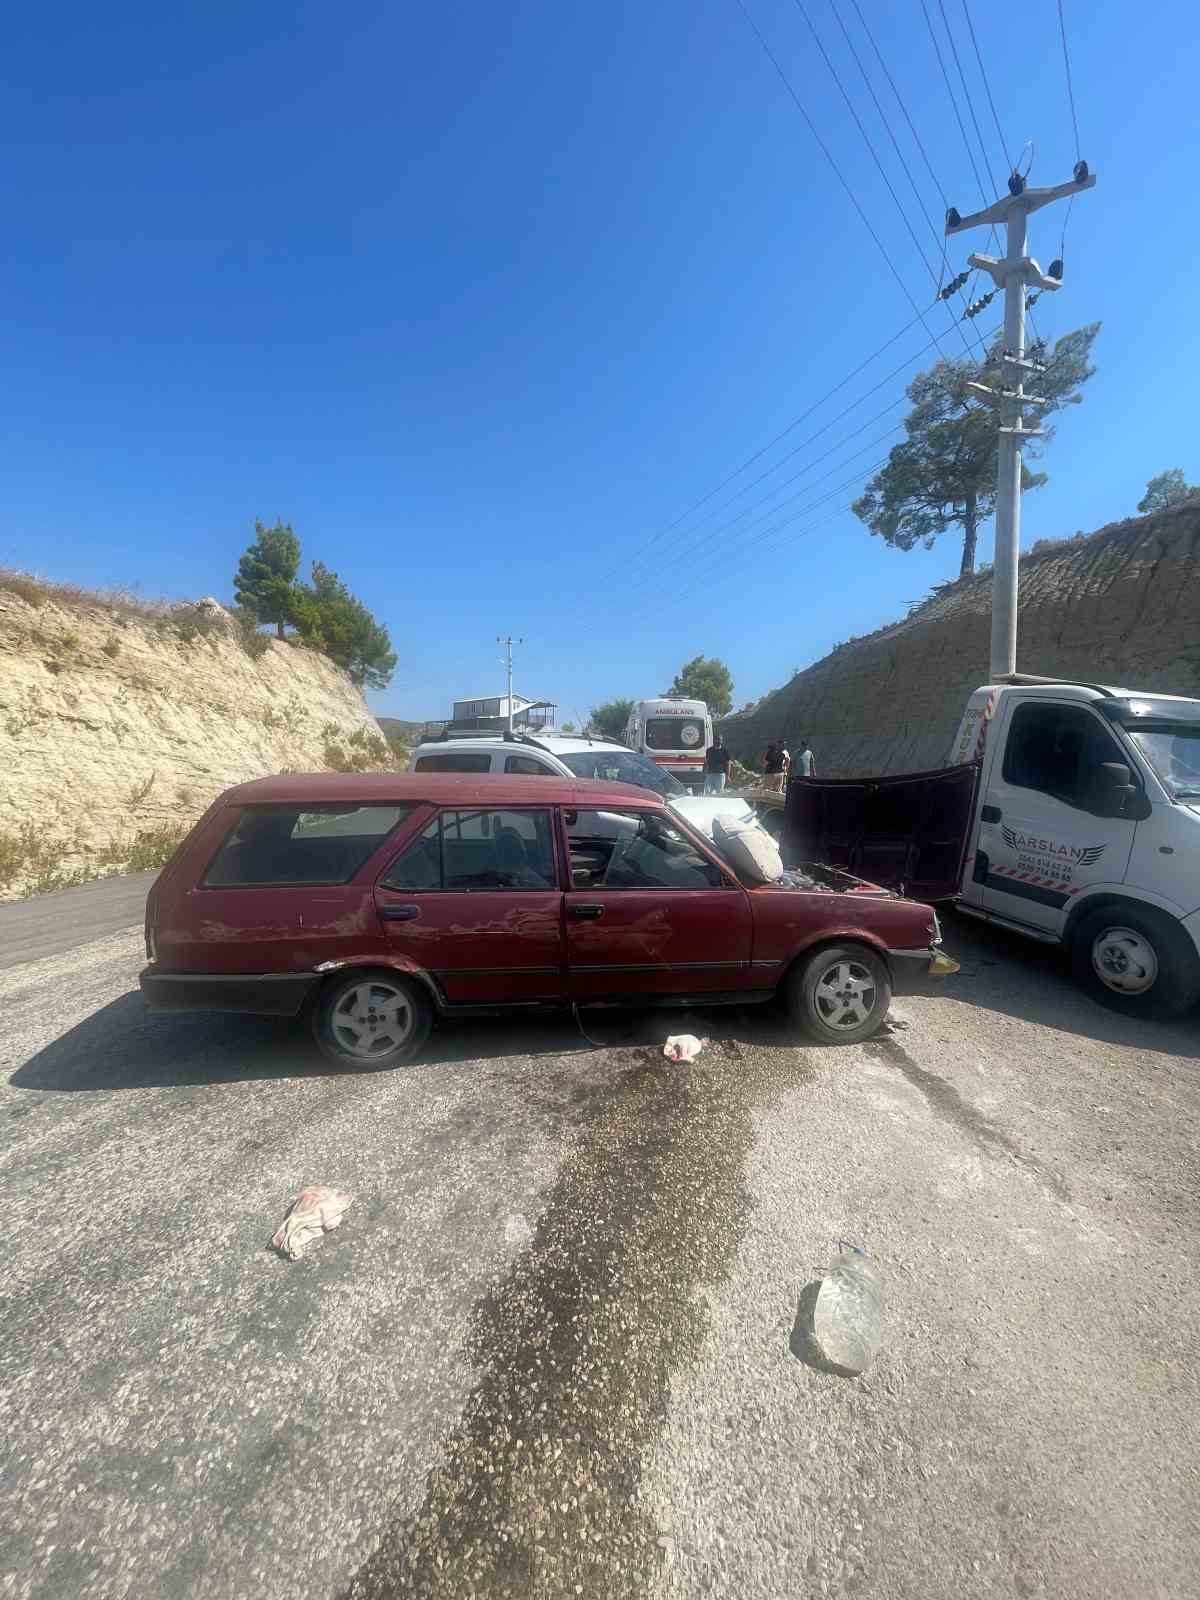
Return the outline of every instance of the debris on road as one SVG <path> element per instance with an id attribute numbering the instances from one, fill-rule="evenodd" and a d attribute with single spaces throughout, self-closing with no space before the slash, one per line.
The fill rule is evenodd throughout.
<path id="1" fill-rule="evenodd" d="M 839 1252 L 823 1274 L 812 1308 L 812 1337 L 817 1352 L 830 1367 L 849 1375 L 860 1375 L 870 1364 L 882 1344 L 883 1284 L 878 1270 L 860 1247 L 838 1240 Z"/>
<path id="2" fill-rule="evenodd" d="M 668 1036 L 663 1048 L 663 1056 L 674 1062 L 689 1062 L 695 1059 L 709 1041 L 690 1034 Z"/>
<path id="3" fill-rule="evenodd" d="M 314 1238 L 339 1226 L 344 1214 L 353 1202 L 353 1195 L 324 1185 L 313 1185 L 304 1189 L 292 1203 L 283 1224 L 273 1237 L 272 1245 L 290 1260 L 299 1260 L 306 1246 Z"/>
<path id="4" fill-rule="evenodd" d="M 526 1249 L 534 1240 L 534 1230 L 524 1213 L 511 1213 L 505 1221 L 504 1234 L 506 1245 L 513 1249 Z"/>

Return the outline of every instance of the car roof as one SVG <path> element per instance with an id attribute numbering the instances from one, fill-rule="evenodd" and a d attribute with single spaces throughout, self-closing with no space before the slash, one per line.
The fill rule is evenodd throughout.
<path id="1" fill-rule="evenodd" d="M 510 748 L 514 753 L 539 748 L 552 754 L 575 753 L 592 749 L 628 751 L 628 747 L 615 741 L 563 735 L 545 734 L 509 740 L 501 733 L 451 737 L 447 739 L 423 741 L 413 752 L 414 756 L 419 752 L 485 749 L 490 751 L 500 747 Z"/>
<path id="2" fill-rule="evenodd" d="M 429 772 L 334 774 L 327 773 L 293 774 L 258 779 L 231 788 L 224 796 L 226 803 L 244 805 L 304 803 L 315 805 L 415 802 L 424 801 L 433 804 L 510 805 L 559 804 L 612 809 L 616 804 L 660 809 L 666 804 L 656 792 L 622 783 L 543 776 Z"/>

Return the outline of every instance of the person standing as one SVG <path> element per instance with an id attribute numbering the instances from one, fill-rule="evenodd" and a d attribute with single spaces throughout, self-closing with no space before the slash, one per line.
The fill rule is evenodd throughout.
<path id="1" fill-rule="evenodd" d="M 782 792 L 786 770 L 787 753 L 782 741 L 776 738 L 768 745 L 764 757 L 764 768 L 765 772 L 764 787 L 769 792 Z"/>
<path id="2" fill-rule="evenodd" d="M 797 774 L 803 777 L 810 777 L 815 776 L 815 769 L 813 753 L 806 739 L 802 738 L 796 758 Z"/>
<path id="3" fill-rule="evenodd" d="M 718 733 L 712 746 L 706 751 L 705 762 L 704 793 L 720 795 L 726 786 L 730 759 L 729 753 L 724 745 L 723 736 Z"/>

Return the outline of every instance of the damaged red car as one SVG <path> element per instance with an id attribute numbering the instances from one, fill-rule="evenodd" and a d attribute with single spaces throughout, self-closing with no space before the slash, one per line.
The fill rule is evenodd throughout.
<path id="1" fill-rule="evenodd" d="M 811 866 L 784 884 L 745 882 L 715 845 L 654 792 L 619 784 L 558 779 L 418 773 L 273 777 L 233 788 L 215 802 L 161 873 L 148 898 L 142 993 L 151 1012 L 206 1010 L 306 1017 L 325 1056 L 348 1067 L 392 1066 L 415 1058 L 437 1018 L 568 1005 L 746 1004 L 784 993 L 796 1022 L 817 1041 L 853 1043 L 871 1036 L 886 1017 L 897 962 L 950 971 L 935 914 L 925 906 L 831 868 Z"/>

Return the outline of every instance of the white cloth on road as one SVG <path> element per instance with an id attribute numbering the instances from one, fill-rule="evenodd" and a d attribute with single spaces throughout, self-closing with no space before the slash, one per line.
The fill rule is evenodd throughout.
<path id="1" fill-rule="evenodd" d="M 663 1054 L 667 1059 L 677 1062 L 687 1062 L 696 1058 L 708 1041 L 691 1034 L 668 1037 L 664 1045 Z"/>
<path id="2" fill-rule="evenodd" d="M 272 1245 L 291 1260 L 299 1259 L 306 1245 L 321 1233 L 330 1231 L 339 1225 L 345 1212 L 353 1202 L 353 1197 L 348 1193 L 323 1185 L 313 1185 L 304 1189 L 294 1200 L 282 1225 L 273 1238 Z"/>

